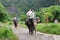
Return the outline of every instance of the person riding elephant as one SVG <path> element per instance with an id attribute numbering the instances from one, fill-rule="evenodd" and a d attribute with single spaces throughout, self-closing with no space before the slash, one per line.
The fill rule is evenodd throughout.
<path id="1" fill-rule="evenodd" d="M 27 26 L 29 30 L 29 34 L 33 34 L 33 32 L 35 29 L 34 20 L 35 14 L 31 9 L 27 12 L 26 16 L 27 14 L 27 19 L 25 23 Z"/>
<path id="2" fill-rule="evenodd" d="M 13 22 L 15 27 L 17 27 L 18 22 L 18 18 L 16 17 L 14 17 Z"/>

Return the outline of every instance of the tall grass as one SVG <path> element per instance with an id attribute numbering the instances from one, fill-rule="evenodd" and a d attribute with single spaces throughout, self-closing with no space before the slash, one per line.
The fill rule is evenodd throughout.
<path id="1" fill-rule="evenodd" d="M 48 23 L 46 28 L 46 24 L 37 24 L 37 26 L 36 27 L 37 31 L 50 34 L 55 34 L 60 35 L 60 24 L 59 26 L 60 23 L 54 24 L 56 23 Z"/>

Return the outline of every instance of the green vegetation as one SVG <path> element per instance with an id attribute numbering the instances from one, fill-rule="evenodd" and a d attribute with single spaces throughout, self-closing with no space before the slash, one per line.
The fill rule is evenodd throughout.
<path id="1" fill-rule="evenodd" d="M 43 33 L 52 34 L 60 35 L 60 31 L 59 33 L 60 29 L 60 24 L 59 26 L 60 23 L 55 23 L 57 24 L 53 23 L 47 23 L 47 27 L 46 28 L 46 23 L 40 23 L 36 25 L 36 30 Z M 25 24 L 21 24 L 22 27 L 27 28 L 27 26 Z"/>
<path id="2" fill-rule="evenodd" d="M 0 40 L 18 40 L 18 39 L 14 33 L 13 32 L 11 28 L 10 29 L 10 25 L 12 25 L 12 22 L 9 22 L 10 19 L 9 18 L 7 11 L 1 3 L 0 4 Z"/>
<path id="3" fill-rule="evenodd" d="M 7 10 L 8 11 L 10 16 L 12 17 L 17 16 L 21 18 L 22 13 L 24 13 L 24 16 L 28 10 L 31 9 L 35 10 L 36 11 L 40 11 L 41 8 L 48 7 L 53 5 L 57 5 L 58 4 L 59 6 L 58 2 L 59 4 L 59 0 L 0 0 L 0 1 Z M 51 2 L 51 3 L 50 4 L 50 2 Z M 37 12 L 37 14 L 38 14 L 38 13 Z"/>
<path id="4" fill-rule="evenodd" d="M 21 20 L 19 21 L 25 21 L 26 19 L 26 15 L 21 15 Z"/>
<path id="5" fill-rule="evenodd" d="M 36 15 L 41 18 L 39 19 L 43 22 L 44 22 L 46 18 L 49 22 L 54 22 L 55 19 L 58 19 L 60 22 L 60 6 L 50 6 L 52 7 L 43 8 L 38 12 L 36 12 Z"/>
<path id="6" fill-rule="evenodd" d="M 11 28 L 4 27 L 0 26 L 0 40 L 18 40 L 15 34 L 13 33 Z"/>
<path id="7" fill-rule="evenodd" d="M 0 22 L 5 21 L 9 20 L 8 19 L 8 14 L 3 5 L 0 3 Z"/>
<path id="8" fill-rule="evenodd" d="M 18 40 L 17 36 L 13 33 L 13 30 L 9 27 L 12 27 L 13 23 L 12 25 L 12 22 L 7 21 L 6 23 L 1 23 L 0 21 L 0 40 Z"/>
<path id="9" fill-rule="evenodd" d="M 46 26 L 45 22 L 43 25 L 43 23 L 41 24 L 37 24 L 36 28 L 37 30 L 37 31 L 50 34 L 55 34 L 60 35 L 60 31 L 59 33 L 60 29 L 60 24 L 59 26 L 60 23 L 54 24 L 56 23 L 48 23 L 46 28 Z"/>
<path id="10" fill-rule="evenodd" d="M 57 5 L 60 5 L 59 0 L 0 0 L 0 22 L 3 22 L 3 23 L 0 23 L 0 24 L 3 28 L 0 28 L 0 29 L 3 29 L 1 30 L 2 33 L 0 34 L 2 37 L 0 37 L 3 40 L 5 37 L 11 40 L 13 40 L 15 38 L 14 35 L 12 35 L 13 34 L 11 29 L 8 29 L 6 28 L 4 29 L 4 26 L 7 26 L 7 27 L 9 26 L 12 25 L 12 22 L 13 20 L 12 19 L 13 17 L 17 16 L 20 22 L 21 21 L 21 26 L 23 26 L 23 27 L 28 28 L 25 26 L 25 24 L 23 24 L 27 17 L 26 14 L 29 9 L 31 9 L 35 11 L 36 14 L 36 17 L 39 17 L 41 21 L 41 24 L 38 24 L 36 26 L 37 31 L 44 32 L 44 33 L 51 33 L 51 34 L 60 34 L 59 30 L 60 31 L 60 25 L 59 25 L 60 23 L 58 24 L 51 23 L 51 22 L 54 22 L 55 19 L 57 19 L 60 22 L 60 6 Z M 7 32 L 7 34 L 5 35 L 5 32 Z M 46 21 L 50 22 L 50 23 L 48 23 Z M 12 36 L 10 36 L 10 32 Z M 4 23 L 4 22 L 6 22 Z M 13 38 L 11 39 L 11 38 Z M 45 23 L 46 22 L 46 23 Z M 47 23 L 47 24 L 46 23 Z"/>
<path id="11" fill-rule="evenodd" d="M 6 7 L 11 7 L 9 6 L 13 5 L 20 8 L 24 11 L 26 12 L 30 9 L 32 9 L 37 10 L 41 8 L 46 7 L 53 5 L 57 5 L 59 2 L 59 0 L 0 0 L 2 4 Z"/>
<path id="12" fill-rule="evenodd" d="M 58 16 L 58 18 L 55 16 L 58 14 L 59 15 L 60 15 L 60 11 L 59 13 L 60 9 L 59 6 L 54 6 L 55 5 L 60 5 L 59 2 L 59 0 L 48 0 L 50 1 L 46 0 L 34 0 L 36 1 L 32 0 L 0 0 L 4 7 L 6 8 L 9 13 L 10 17 L 15 17 L 15 16 L 19 17 L 20 20 L 25 21 L 26 17 L 26 13 L 29 9 L 33 9 L 36 13 L 36 16 L 40 17 L 41 22 L 45 22 L 45 20 L 46 16 L 48 20 L 49 18 L 49 22 L 53 22 L 55 18 L 56 18 L 60 21 L 60 16 Z M 56 15 L 54 14 L 56 13 Z M 51 3 L 50 4 L 50 2 L 51 2 Z M 51 7 L 50 8 L 50 6 L 51 6 Z M 46 7 L 47 7 L 47 8 L 46 9 Z M 53 6 L 52 6 L 52 5 L 53 5 Z"/>

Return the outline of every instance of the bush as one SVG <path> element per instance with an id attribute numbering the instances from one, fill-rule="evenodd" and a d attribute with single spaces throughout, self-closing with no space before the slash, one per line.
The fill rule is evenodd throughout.
<path id="1" fill-rule="evenodd" d="M 48 22 L 55 21 L 53 20 L 58 19 L 60 22 L 60 6 L 50 6 L 52 7 L 43 8 L 40 10 L 38 10 L 40 11 L 35 14 L 40 17 L 41 21 L 44 22 L 46 18 L 50 21 Z"/>
<path id="2" fill-rule="evenodd" d="M 12 25 L 12 22 L 9 22 L 9 25 Z"/>
<path id="3" fill-rule="evenodd" d="M 1 3 L 0 4 L 0 22 L 3 22 L 8 20 L 8 13 L 7 12 Z"/>
<path id="4" fill-rule="evenodd" d="M 13 30 L 9 28 L 9 29 L 6 27 L 1 27 L 0 30 L 0 40 L 17 40 L 17 39 L 16 35 L 11 31 Z"/>

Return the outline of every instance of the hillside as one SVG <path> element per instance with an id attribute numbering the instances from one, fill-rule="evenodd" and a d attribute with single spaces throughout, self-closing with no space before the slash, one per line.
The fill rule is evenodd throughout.
<path id="1" fill-rule="evenodd" d="M 30 8 L 33 9 L 37 10 L 38 9 L 42 7 L 46 7 L 57 4 L 58 2 L 59 4 L 58 0 L 1 0 L 1 3 L 6 7 L 12 6 L 13 5 L 20 8 L 25 11 L 29 10 Z"/>
<path id="2" fill-rule="evenodd" d="M 33 10 L 37 11 L 41 8 L 48 7 L 50 6 L 59 4 L 58 0 L 0 0 L 1 3 L 5 6 L 9 13 L 15 16 L 17 15 L 21 16 L 19 15 L 22 14 L 26 13 L 29 9 L 33 9 Z"/>

